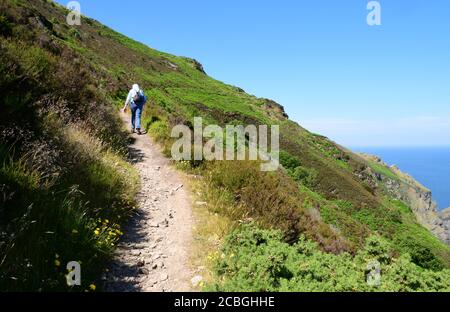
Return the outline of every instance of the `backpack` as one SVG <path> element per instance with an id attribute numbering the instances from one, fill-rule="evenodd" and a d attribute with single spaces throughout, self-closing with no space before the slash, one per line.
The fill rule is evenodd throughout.
<path id="1" fill-rule="evenodd" d="M 136 92 L 136 93 L 132 98 L 134 103 L 137 104 L 145 104 L 146 100 L 146 98 L 142 90 L 138 92 Z"/>

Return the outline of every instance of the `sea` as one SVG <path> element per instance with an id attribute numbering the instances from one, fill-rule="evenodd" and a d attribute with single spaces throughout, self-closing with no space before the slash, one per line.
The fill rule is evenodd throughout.
<path id="1" fill-rule="evenodd" d="M 361 152 L 379 156 L 383 161 L 389 165 L 396 165 L 404 172 L 412 176 L 423 185 L 432 191 L 434 201 L 437 203 L 440 210 L 450 207 L 450 147 L 359 147 L 354 147 L 350 149 L 356 152 Z"/>

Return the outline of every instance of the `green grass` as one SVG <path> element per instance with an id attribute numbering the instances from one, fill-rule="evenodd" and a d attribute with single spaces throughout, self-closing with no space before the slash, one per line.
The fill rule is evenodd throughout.
<path id="1" fill-rule="evenodd" d="M 217 256 L 215 270 L 218 280 L 206 286 L 205 290 L 222 291 L 236 291 L 265 292 L 269 291 L 332 292 L 338 291 L 343 292 L 409 292 L 413 291 L 426 292 L 442 291 L 446 292 L 450 290 L 450 270 L 445 270 L 438 272 L 423 269 L 412 262 L 409 254 L 402 254 L 394 257 L 392 247 L 386 240 L 376 236 L 371 236 L 367 241 L 365 247 L 354 256 L 347 254 L 334 255 L 325 253 L 318 248 L 316 243 L 302 238 L 294 245 L 287 244 L 283 241 L 281 232 L 262 230 L 250 224 L 239 228 L 229 235 L 221 251 Z M 380 264 L 381 274 L 380 285 L 371 286 L 367 282 L 368 266 L 372 261 L 376 261 Z"/>
<path id="2" fill-rule="evenodd" d="M 379 164 L 373 161 L 367 160 L 368 163 L 371 168 L 376 172 L 381 174 L 394 180 L 399 180 L 399 177 L 387 167 L 381 164 Z"/>
<path id="3" fill-rule="evenodd" d="M 1 65 L 0 87 L 4 96 L 1 108 L 0 172 L 0 289 L 4 291 L 79 291 L 90 290 L 89 285 L 97 282 L 106 262 L 111 256 L 120 233 L 120 227 L 134 207 L 134 196 L 138 187 L 138 180 L 133 168 L 126 161 L 126 135 L 123 131 L 120 119 L 112 110 L 110 101 L 96 76 L 95 66 L 91 67 L 83 58 L 89 50 L 81 45 L 77 45 L 78 36 L 72 36 L 68 33 L 51 39 L 58 48 L 47 48 L 37 44 L 40 33 L 33 33 L 15 21 L 23 14 L 29 14 L 27 7 L 18 8 L 13 2 L 7 1 L 6 18 L 12 29 L 11 33 L 0 35 Z M 80 261 L 82 268 L 82 287 L 68 288 L 65 280 L 66 264 L 71 261 Z M 53 25 L 48 31 L 58 31 L 57 19 L 47 15 L 47 25 Z M 44 15 L 59 8 L 45 6 Z"/>

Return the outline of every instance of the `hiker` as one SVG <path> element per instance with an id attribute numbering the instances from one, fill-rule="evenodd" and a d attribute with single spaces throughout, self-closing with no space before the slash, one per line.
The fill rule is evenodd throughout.
<path id="1" fill-rule="evenodd" d="M 138 132 L 138 136 L 142 134 L 141 129 L 141 117 L 144 105 L 147 101 L 147 98 L 144 93 L 141 89 L 138 84 L 134 84 L 129 92 L 126 100 L 125 105 L 121 111 L 124 113 L 128 105 L 130 105 L 131 113 L 131 128 L 132 126 L 131 132 L 134 133 Z"/>

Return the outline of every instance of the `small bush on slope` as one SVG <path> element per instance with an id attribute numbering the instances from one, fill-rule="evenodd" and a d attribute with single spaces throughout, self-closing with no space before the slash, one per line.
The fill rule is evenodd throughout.
<path id="1" fill-rule="evenodd" d="M 444 270 L 437 272 L 423 269 L 411 262 L 411 258 L 407 253 L 393 258 L 392 248 L 385 240 L 377 236 L 372 236 L 367 240 L 365 248 L 361 250 L 354 256 L 347 254 L 334 255 L 325 253 L 318 248 L 317 244 L 306 239 L 302 238 L 294 245 L 290 245 L 284 242 L 279 231 L 262 230 L 251 224 L 242 226 L 229 235 L 222 249 L 222 254 L 216 259 L 216 266 L 217 282 L 207 286 L 206 290 L 223 291 L 328 291 L 393 291 L 400 292 L 423 291 L 450 291 L 450 270 Z M 381 264 L 381 284 L 377 286 L 370 286 L 366 281 L 369 263 L 375 260 Z"/>

